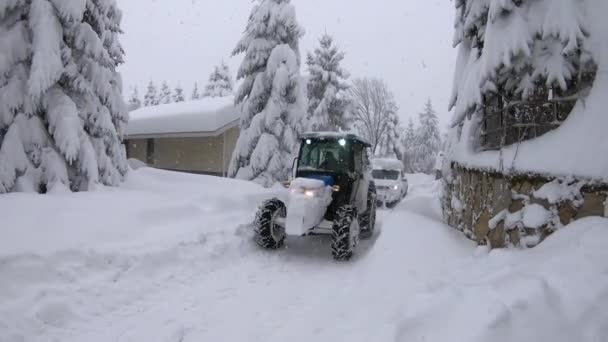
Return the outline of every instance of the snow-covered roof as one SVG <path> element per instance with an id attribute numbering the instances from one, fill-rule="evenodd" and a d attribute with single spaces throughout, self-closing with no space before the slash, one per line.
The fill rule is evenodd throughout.
<path id="1" fill-rule="evenodd" d="M 220 134 L 227 129 L 237 125 L 240 113 L 234 104 L 234 99 L 231 95 L 226 97 L 204 98 L 199 100 L 161 105 L 141 108 L 130 113 L 130 118 L 126 134 L 127 138 L 139 138 L 161 136 L 168 137 L 215 136 Z"/>
<path id="2" fill-rule="evenodd" d="M 373 159 L 372 164 L 374 169 L 389 170 L 396 170 L 400 171 L 404 168 L 403 163 L 397 159 L 389 158 L 377 158 Z"/>

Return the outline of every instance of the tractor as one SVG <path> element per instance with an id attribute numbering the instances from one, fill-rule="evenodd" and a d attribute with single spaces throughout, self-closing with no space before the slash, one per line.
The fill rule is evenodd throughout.
<path id="1" fill-rule="evenodd" d="M 292 180 L 283 183 L 284 195 L 267 200 L 259 207 L 254 224 L 254 234 L 256 243 L 265 249 L 280 249 L 284 244 L 287 236 L 331 235 L 331 252 L 335 260 L 345 261 L 350 259 L 361 238 L 368 238 L 373 235 L 376 221 L 376 188 L 371 174 L 370 149 L 371 145 L 365 140 L 353 133 L 309 133 L 302 136 L 298 157 L 294 160 Z"/>

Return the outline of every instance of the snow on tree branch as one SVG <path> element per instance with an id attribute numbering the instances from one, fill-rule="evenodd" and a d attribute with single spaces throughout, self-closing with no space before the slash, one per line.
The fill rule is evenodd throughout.
<path id="1" fill-rule="evenodd" d="M 234 99 L 240 106 L 242 113 L 240 126 L 241 130 L 231 162 L 228 175 L 237 178 L 251 180 L 267 186 L 288 178 L 291 162 L 298 144 L 298 138 L 302 130 L 306 101 L 301 81 L 300 70 L 299 40 L 304 32 L 296 22 L 295 9 L 289 0 L 263 0 L 254 6 L 243 37 L 237 44 L 233 54 L 246 54 L 236 76 L 243 81 Z"/>
<path id="2" fill-rule="evenodd" d="M 123 131 L 127 121 L 127 108 L 122 98 L 121 79 L 116 69 L 122 61 L 123 51 L 119 41 L 121 13 L 113 0 L 75 0 L 69 1 L 51 0 L 11 1 L 0 3 L 0 193 L 15 191 L 45 192 L 60 188 L 82 191 L 93 189 L 97 184 L 118 185 L 127 171 L 126 157 L 121 142 Z"/>

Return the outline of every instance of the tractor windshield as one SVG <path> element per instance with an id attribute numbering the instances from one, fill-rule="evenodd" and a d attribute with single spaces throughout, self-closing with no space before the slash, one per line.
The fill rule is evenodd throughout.
<path id="1" fill-rule="evenodd" d="M 342 143 L 336 140 L 315 140 L 307 139 L 302 145 L 298 167 L 298 171 L 315 171 L 344 172 L 352 172 L 353 168 L 353 144 L 345 140 L 341 140 Z"/>

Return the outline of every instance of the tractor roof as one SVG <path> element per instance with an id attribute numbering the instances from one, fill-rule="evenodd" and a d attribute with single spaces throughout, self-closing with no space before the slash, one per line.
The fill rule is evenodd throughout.
<path id="1" fill-rule="evenodd" d="M 367 147 L 371 147 L 371 145 L 368 141 L 354 133 L 336 132 L 309 132 L 302 135 L 302 139 L 310 139 L 321 140 L 328 139 L 335 140 L 342 139 L 359 142 Z"/>

